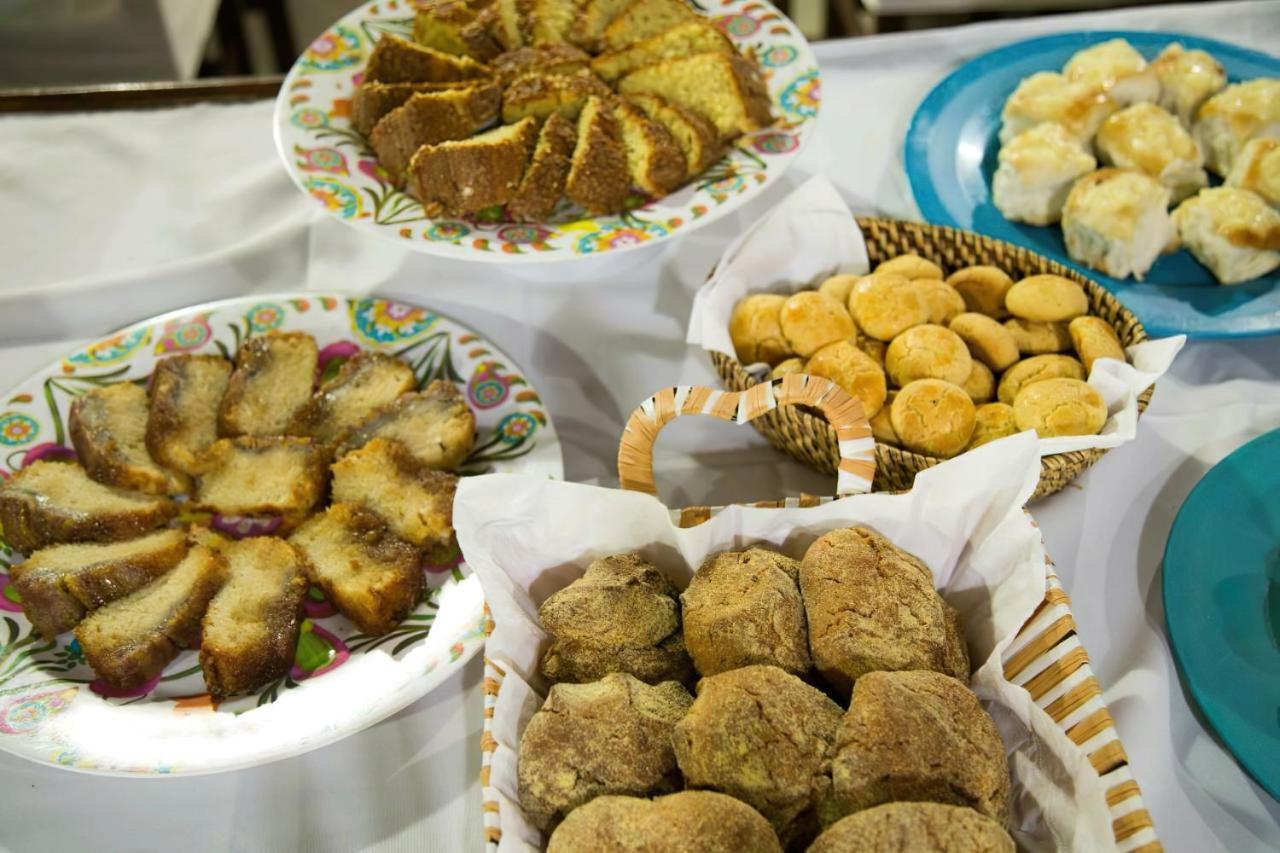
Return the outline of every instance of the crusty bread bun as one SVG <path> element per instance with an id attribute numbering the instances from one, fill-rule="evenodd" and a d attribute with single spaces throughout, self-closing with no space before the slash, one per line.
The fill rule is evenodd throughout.
<path id="1" fill-rule="evenodd" d="M 615 853 L 645 853 L 657 849 L 670 853 L 782 853 L 777 837 L 768 823 L 759 813 L 741 801 L 713 791 L 688 790 L 649 799 L 611 795 L 599 796 L 571 812 L 550 837 L 546 853 L 595 853 L 606 850 Z"/>
<path id="2" fill-rule="evenodd" d="M 810 847 L 806 853 L 858 853 L 863 850 L 881 853 L 1015 853 L 1015 843 L 1001 824 L 970 808 L 927 802 L 893 802 L 860 811 L 841 819 L 831 826 Z"/>

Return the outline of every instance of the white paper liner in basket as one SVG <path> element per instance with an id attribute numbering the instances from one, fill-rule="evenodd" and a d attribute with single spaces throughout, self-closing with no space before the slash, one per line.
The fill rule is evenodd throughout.
<path id="1" fill-rule="evenodd" d="M 870 268 L 863 236 L 849 208 L 826 177 L 816 176 L 805 183 L 738 237 L 725 252 L 711 276 L 695 295 L 686 342 L 736 358 L 728 330 L 731 313 L 738 300 L 750 293 L 793 293 L 818 286 L 824 278 L 837 273 L 866 274 Z M 1087 381 L 1101 394 L 1108 407 L 1108 418 L 1099 435 L 1043 438 L 1038 444 L 1042 456 L 1088 449 L 1111 449 L 1132 440 L 1137 435 L 1138 397 L 1167 371 L 1186 340 L 1184 335 L 1140 343 L 1126 349 L 1130 363 L 1104 358 L 1095 362 Z M 743 365 L 748 372 L 759 377 L 767 376 L 768 365 Z"/>

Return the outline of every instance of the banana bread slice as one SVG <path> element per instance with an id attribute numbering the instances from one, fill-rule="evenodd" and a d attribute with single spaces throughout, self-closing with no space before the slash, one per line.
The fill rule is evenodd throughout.
<path id="1" fill-rule="evenodd" d="M 555 112 L 571 119 L 577 118 L 589 97 L 609 98 L 611 94 L 609 87 L 589 71 L 580 70 L 572 73 L 545 73 L 536 71 L 524 74 L 509 84 L 502 94 L 502 119 L 505 124 L 511 124 L 527 116 L 544 119 Z"/>
<path id="2" fill-rule="evenodd" d="M 216 355 L 178 355 L 159 360 L 152 374 L 145 440 L 148 451 L 157 462 L 187 474 L 194 474 L 198 458 L 217 438 L 217 424 L 219 407 L 227 389 L 232 367 L 228 361 Z"/>
<path id="3" fill-rule="evenodd" d="M 310 438 L 290 436 L 253 437 L 243 436 L 232 439 L 221 439 L 209 448 L 202 458 L 192 503 L 198 509 L 222 514 L 247 516 L 266 515 L 282 516 L 287 523 L 298 521 L 323 498 L 327 478 L 326 453 Z"/>
<path id="4" fill-rule="evenodd" d="M 185 531 L 178 529 L 165 529 L 139 538 L 117 543 L 56 545 L 37 551 L 9 571 L 21 598 L 24 613 L 38 631 L 47 639 L 74 628 L 88 612 L 130 593 L 153 580 L 176 565 L 188 552 Z"/>
<path id="5" fill-rule="evenodd" d="M 663 60 L 707 52 L 717 52 L 730 55 L 735 53 L 735 48 L 726 36 L 706 18 L 696 16 L 671 28 L 635 42 L 623 48 L 596 56 L 591 61 L 591 70 L 607 82 L 612 83 L 634 70 Z"/>
<path id="6" fill-rule="evenodd" d="M 191 483 L 185 475 L 165 469 L 155 462 L 148 451 L 145 440 L 148 416 L 147 391 L 130 381 L 95 388 L 76 398 L 70 407 L 68 431 L 81 463 L 92 478 L 107 485 L 153 494 L 176 494 L 188 491 Z"/>
<path id="7" fill-rule="evenodd" d="M 223 556 L 207 545 L 195 545 L 175 567 L 149 584 L 93 612 L 80 623 L 75 632 L 87 662 L 101 678 L 113 687 L 123 690 L 138 686 L 158 674 L 184 649 L 193 647 L 199 641 L 201 621 L 209 602 L 224 582 L 227 567 Z"/>
<path id="8" fill-rule="evenodd" d="M 397 182 L 402 182 L 405 170 L 415 152 L 423 145 L 468 138 L 497 119 L 501 106 L 502 90 L 495 82 L 479 82 L 470 87 L 415 94 L 380 120 L 369 136 L 370 143 L 380 163 Z"/>
<path id="9" fill-rule="evenodd" d="M 564 192 L 576 139 L 575 123 L 558 113 L 553 113 L 544 123 L 530 163 L 512 200 L 507 204 L 507 212 L 514 220 L 538 222 L 549 218 Z"/>
<path id="10" fill-rule="evenodd" d="M 413 546 L 397 537 L 377 515 L 354 504 L 335 503 L 324 512 L 308 519 L 288 540 L 304 557 L 304 567 L 310 581 L 320 587 L 338 610 L 366 634 L 377 635 L 389 632 L 414 609 L 422 597 L 424 581 L 418 552 Z"/>
<path id="11" fill-rule="evenodd" d="M 517 79 L 529 73 L 554 74 L 573 74 L 588 70 L 590 57 L 578 48 L 563 44 L 534 47 L 523 47 L 503 53 L 494 60 L 493 69 L 498 79 L 504 86 L 509 85 Z"/>
<path id="12" fill-rule="evenodd" d="M 408 180 L 412 193 L 422 202 L 425 214 L 432 217 L 443 215 L 466 215 L 509 202 L 519 185 L 537 140 L 538 122 L 532 117 L 526 117 L 517 123 L 493 129 L 468 139 L 421 146 L 410 160 Z"/>
<path id="13" fill-rule="evenodd" d="M 383 83 L 411 83 L 430 82 L 435 83 L 483 78 L 490 76 L 490 70 L 487 66 L 468 57 L 451 55 L 431 48 L 417 45 L 407 40 L 388 34 L 378 40 L 366 64 L 363 81 Z"/>
<path id="14" fill-rule="evenodd" d="M 287 431 L 291 434 L 311 437 L 319 444 L 327 447 L 335 444 L 377 410 L 416 388 L 418 379 L 410 366 L 397 357 L 373 351 L 361 351 L 345 362 L 334 377 L 323 384 L 296 416 Z"/>
<path id="15" fill-rule="evenodd" d="M 39 460 L 0 484 L 0 527 L 9 546 L 25 555 L 54 544 L 88 541 L 117 541 L 131 538 L 160 526 L 176 515 L 177 505 L 170 498 L 113 488 L 91 479 L 81 465 Z"/>
<path id="16" fill-rule="evenodd" d="M 227 580 L 211 601 L 202 621 L 199 660 L 206 686 L 213 696 L 220 697 L 252 692 L 287 673 L 293 663 L 308 583 L 302 570 L 301 556 L 285 541 L 274 537 L 256 537 L 225 543 L 220 549 L 227 562 Z"/>
<path id="17" fill-rule="evenodd" d="M 651 197 L 662 197 L 683 183 L 685 173 L 685 158 L 679 147 L 664 126 L 649 118 L 639 107 L 621 99 L 613 101 L 613 115 L 619 126 L 631 183 Z"/>
<path id="18" fill-rule="evenodd" d="M 566 185 L 566 193 L 569 198 L 592 214 L 606 214 L 621 211 L 628 197 L 630 183 L 625 149 L 622 142 L 620 129 L 609 105 L 604 99 L 593 97 L 588 101 L 578 118 L 576 144 Z"/>
<path id="19" fill-rule="evenodd" d="M 627 7 L 634 0 L 587 0 L 572 30 L 571 38 L 574 43 L 593 53 L 598 53 L 604 48 L 603 39 L 605 30 L 615 17 Z"/>
<path id="20" fill-rule="evenodd" d="M 247 339 L 238 350 L 235 369 L 219 408 L 218 423 L 219 434 L 226 436 L 249 435 L 281 435 L 299 409 L 309 401 L 315 381 L 319 350 L 310 333 L 296 332 L 272 333 Z"/>
<path id="21" fill-rule="evenodd" d="M 663 32 L 697 17 L 697 13 L 683 0 L 633 0 L 610 21 L 603 31 L 602 44 L 607 51 L 617 50 Z"/>
<path id="22" fill-rule="evenodd" d="M 383 519 L 397 536 L 420 548 L 446 547 L 453 536 L 452 507 L 458 479 L 455 475 L 429 468 L 418 461 L 403 444 L 393 439 L 377 438 L 358 450 L 348 454 L 332 466 L 334 501 L 361 505 Z"/>
<path id="23" fill-rule="evenodd" d="M 686 176 L 691 177 L 700 173 L 719 159 L 725 147 L 720 143 L 717 130 L 708 120 L 699 114 L 680 105 L 671 103 L 658 95 L 637 93 L 626 97 L 628 101 L 638 106 L 652 119 L 663 125 L 680 147 L 685 158 Z"/>
<path id="24" fill-rule="evenodd" d="M 501 52 L 501 47 L 489 31 L 490 15 L 485 14 L 485 10 L 474 10 L 461 0 L 434 0 L 417 6 L 413 34 L 415 43 L 449 54 L 470 57 L 485 63 Z"/>
<path id="25" fill-rule="evenodd" d="M 420 392 L 403 395 L 392 403 L 380 409 L 350 434 L 339 447 L 336 455 L 340 457 L 363 446 L 376 437 L 398 440 L 424 466 L 437 470 L 454 470 L 463 462 L 474 446 L 475 434 L 475 418 L 456 385 L 446 380 L 435 380 Z"/>
<path id="26" fill-rule="evenodd" d="M 382 118 L 393 110 L 402 105 L 415 94 L 448 91 L 452 89 L 474 85 L 474 81 L 453 81 L 436 83 L 388 83 L 365 82 L 356 89 L 352 102 L 352 123 L 359 133 L 367 137 Z"/>
<path id="27" fill-rule="evenodd" d="M 769 125 L 772 121 L 768 92 L 755 65 L 741 56 L 710 52 L 666 60 L 638 69 L 622 78 L 618 84 L 619 93 L 629 95 L 639 93 L 656 94 L 705 116 L 712 122 L 721 138 L 726 139 Z"/>

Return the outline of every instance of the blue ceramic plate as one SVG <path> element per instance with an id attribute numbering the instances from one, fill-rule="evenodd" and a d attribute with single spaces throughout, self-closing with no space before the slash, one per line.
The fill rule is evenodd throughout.
<path id="1" fill-rule="evenodd" d="M 1004 102 L 1023 78 L 1037 71 L 1059 70 L 1078 49 L 1119 36 L 1127 39 L 1144 55 L 1151 59 L 1172 41 L 1208 51 L 1223 64 L 1231 81 L 1280 76 L 1280 59 L 1221 42 L 1174 33 L 1115 31 L 1065 33 L 1018 42 L 980 56 L 956 69 L 927 95 L 912 119 L 904 147 L 906 170 L 917 205 L 927 221 L 958 227 L 1017 243 L 1080 270 L 1117 295 L 1142 321 L 1153 337 L 1182 333 L 1199 337 L 1234 337 L 1280 332 L 1280 271 L 1251 282 L 1224 287 L 1184 249 L 1160 258 L 1143 282 L 1110 278 L 1070 261 L 1058 226 L 1039 227 L 1006 221 L 990 198 L 991 179 L 996 167 L 1000 115 Z"/>
<path id="2" fill-rule="evenodd" d="M 1163 558 L 1163 591 L 1167 628 L 1176 659 L 1188 687 L 1213 729 L 1247 772 L 1274 798 L 1280 799 L 1280 429 L 1253 440 L 1214 467 L 1196 485 L 1178 513 Z"/>

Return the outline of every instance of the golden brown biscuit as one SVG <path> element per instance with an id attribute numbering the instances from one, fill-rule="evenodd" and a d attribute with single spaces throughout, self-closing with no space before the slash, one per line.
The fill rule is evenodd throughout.
<path id="1" fill-rule="evenodd" d="M 774 365 L 791 354 L 780 325 L 780 314 L 787 297 L 776 294 L 751 294 L 740 300 L 735 306 L 731 315 L 729 330 L 731 339 L 739 360 L 745 364 L 763 362 Z"/>
<path id="2" fill-rule="evenodd" d="M 975 404 L 985 403 L 993 399 L 995 392 L 995 379 L 991 369 L 977 359 L 973 359 L 970 374 L 960 386 Z"/>
<path id="3" fill-rule="evenodd" d="M 876 267 L 874 273 L 894 274 L 901 275 L 910 279 L 931 279 L 942 280 L 944 276 L 942 269 L 936 264 L 913 253 L 907 253 L 883 262 Z"/>
<path id="4" fill-rule="evenodd" d="M 964 341 L 954 332 L 940 325 L 926 324 L 908 329 L 893 339 L 886 352 L 886 368 L 895 385 L 902 387 L 917 379 L 936 378 L 958 385 L 963 383 L 971 371 L 972 359 Z"/>
<path id="5" fill-rule="evenodd" d="M 1003 371 L 1019 360 L 1019 350 L 1011 332 L 994 319 L 976 312 L 968 312 L 959 315 L 951 321 L 949 328 L 962 339 L 973 357 L 983 362 L 995 372 Z"/>
<path id="6" fill-rule="evenodd" d="M 1012 335 L 1022 355 L 1036 355 L 1065 352 L 1072 346 L 1071 338 L 1068 332 L 1067 324 L 1059 322 L 1045 323 L 1026 320 L 1019 318 L 1010 318 L 1003 323 Z"/>
<path id="7" fill-rule="evenodd" d="M 859 331 L 854 342 L 857 347 L 870 356 L 883 369 L 885 363 L 885 359 L 887 348 L 887 344 L 883 341 L 869 337 Z"/>
<path id="8" fill-rule="evenodd" d="M 911 285 L 920 291 L 929 310 L 929 322 L 945 326 L 953 318 L 967 310 L 964 300 L 953 287 L 938 279 L 914 279 Z"/>
<path id="9" fill-rule="evenodd" d="M 810 847 L 806 853 L 855 853 L 859 851 L 877 851 L 899 853 L 1016 853 L 1014 842 L 1002 825 L 970 808 L 929 802 L 894 802 L 859 811 L 840 820 L 827 829 Z"/>
<path id="10" fill-rule="evenodd" d="M 900 441 L 892 425 L 890 414 L 892 401 L 898 392 L 895 390 L 888 393 L 886 400 L 880 411 L 869 420 L 875 442 L 896 446 L 900 445 Z"/>
<path id="11" fill-rule="evenodd" d="M 1012 280 L 1005 272 L 994 266 L 977 265 L 958 270 L 945 280 L 962 296 L 968 311 L 979 313 L 998 319 L 1008 316 L 1008 311 L 1005 306 L 1005 295 L 1013 284 Z"/>
<path id="12" fill-rule="evenodd" d="M 1014 284 L 1006 293 L 1005 302 L 1008 312 L 1019 318 L 1040 322 L 1063 322 L 1088 313 L 1088 298 L 1081 286 L 1070 280 L 1056 275 L 1045 274 L 1027 277 Z"/>
<path id="13" fill-rule="evenodd" d="M 669 853 L 781 853 L 779 842 L 768 822 L 756 811 L 741 801 L 717 792 L 688 790 L 650 799 L 609 795 L 601 796 L 572 811 L 551 836 L 547 844 L 546 853 L 648 853 L 659 850 Z M 952 819 L 945 826 L 954 829 L 976 827 L 985 819 L 968 809 L 956 809 L 973 817 Z M 876 826 L 877 838 L 886 832 Z"/>
<path id="14" fill-rule="evenodd" d="M 1000 438 L 1015 434 L 1019 431 L 1017 426 L 1013 406 L 1003 403 L 995 402 L 977 406 L 975 413 L 975 427 L 967 449 L 972 449 Z"/>
<path id="15" fill-rule="evenodd" d="M 1091 370 L 1094 362 L 1100 358 L 1112 358 L 1126 362 L 1126 354 L 1113 327 L 1098 316 L 1083 316 L 1072 320 L 1068 328 L 1069 335 L 1076 352 L 1083 364 L 1087 375 Z"/>
<path id="16" fill-rule="evenodd" d="M 907 329 L 928 321 L 929 310 L 920 292 L 911 286 L 910 280 L 902 276 L 886 274 L 874 274 L 861 278 L 850 294 L 849 308 L 860 329 L 868 336 L 883 341 L 889 341 Z"/>
<path id="17" fill-rule="evenodd" d="M 887 391 L 885 373 L 872 357 L 861 351 L 849 340 L 842 340 L 822 348 L 810 358 L 805 368 L 805 373 L 830 379 L 860 402 L 867 417 L 872 417 L 882 408 Z"/>
<path id="18" fill-rule="evenodd" d="M 827 278 L 818 286 L 818 291 L 835 299 L 843 305 L 848 305 L 850 292 L 861 276 L 849 274 L 837 274 Z"/>
<path id="19" fill-rule="evenodd" d="M 793 295 L 787 299 L 781 310 L 780 319 L 781 328 L 791 352 L 807 358 L 826 345 L 851 338 L 855 331 L 853 321 L 844 305 L 824 294 L 814 291 L 805 291 Z"/>
<path id="20" fill-rule="evenodd" d="M 962 451 L 968 443 L 974 428 L 975 407 L 967 394 L 957 385 L 937 379 L 920 379 L 904 387 L 896 397 L 890 412 L 892 425 L 903 446 L 918 453 L 945 458 L 949 458 Z"/>
<path id="21" fill-rule="evenodd" d="M 1082 364 L 1073 357 L 1064 355 L 1041 355 L 1025 359 L 1010 367 L 1002 376 L 997 387 L 997 400 L 1012 406 L 1020 389 L 1026 385 L 1048 379 L 1065 377 L 1084 380 L 1086 375 Z"/>
<path id="22" fill-rule="evenodd" d="M 1034 429 L 1040 437 L 1087 435 L 1097 434 L 1105 424 L 1107 417 L 1107 407 L 1098 391 L 1082 380 L 1069 378 L 1056 378 L 1039 381 L 1025 386 L 1018 392 L 1014 404 L 1015 419 L 1020 430 Z"/>
<path id="23" fill-rule="evenodd" d="M 805 360 L 797 357 L 792 357 L 784 360 L 775 365 L 771 371 L 771 379 L 777 379 L 790 374 L 804 372 L 806 364 Z"/>

